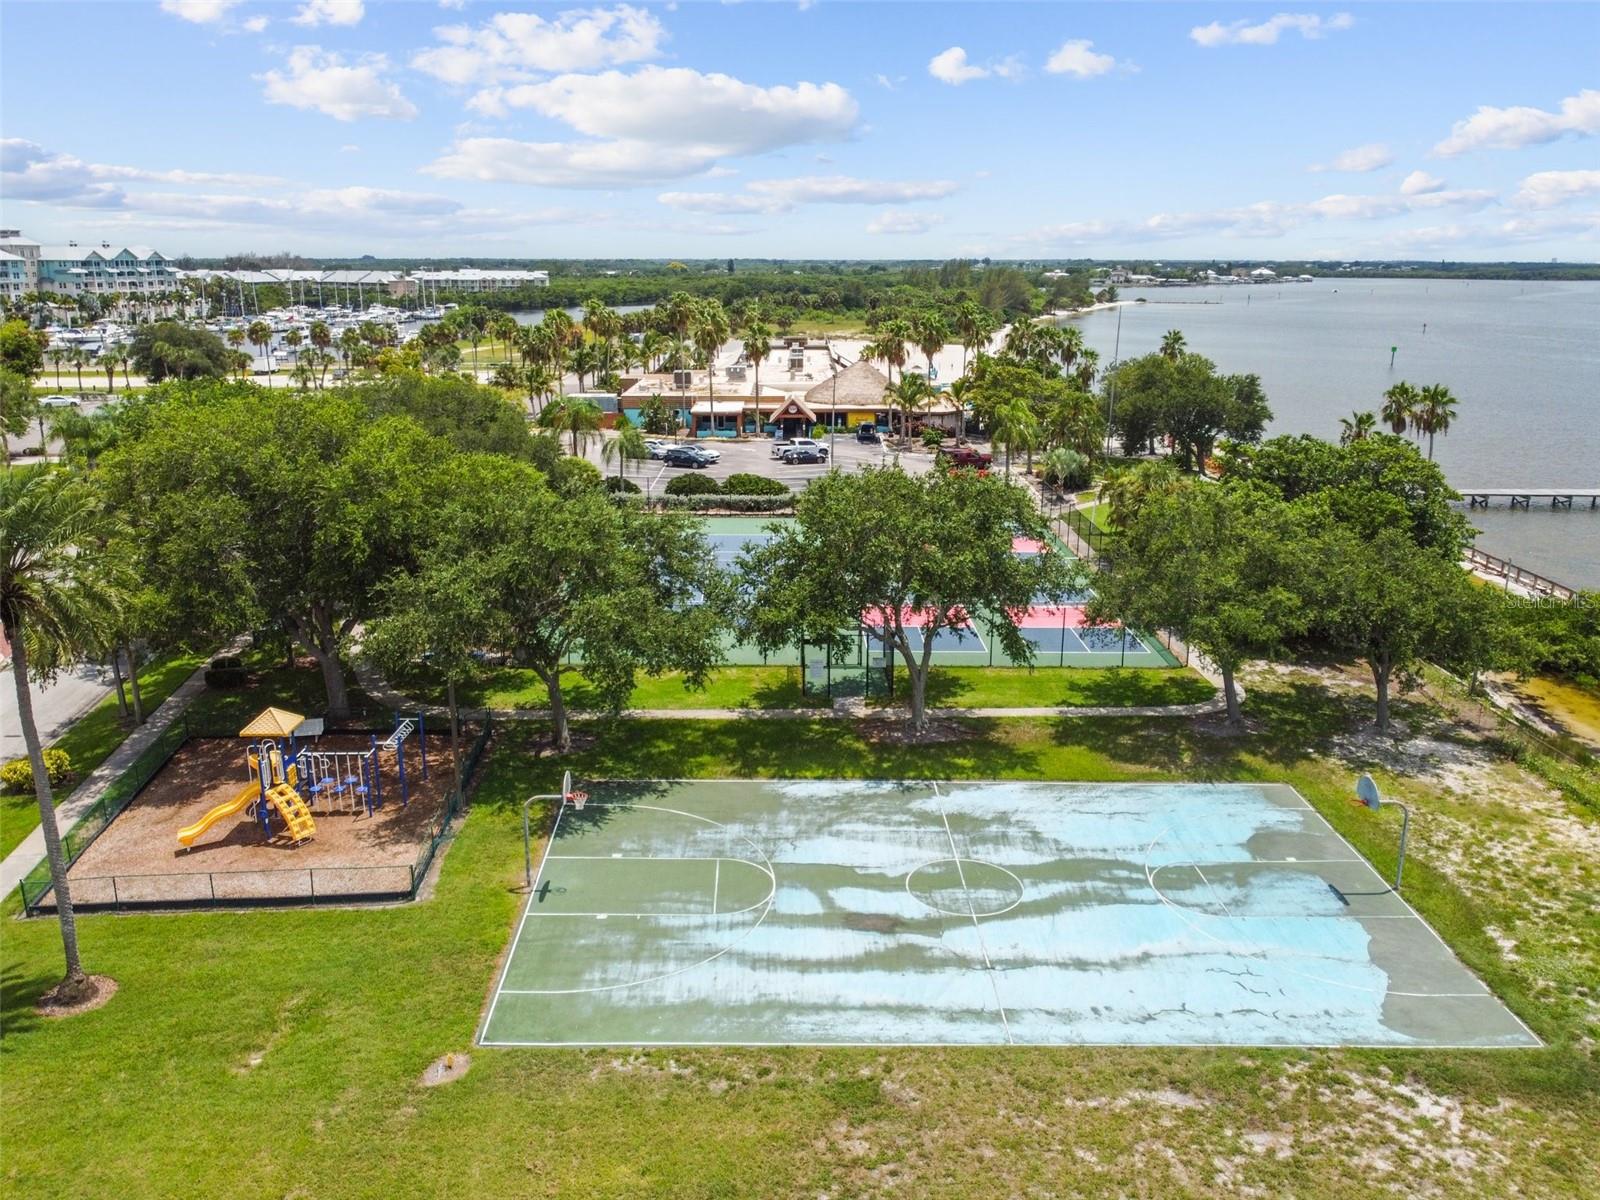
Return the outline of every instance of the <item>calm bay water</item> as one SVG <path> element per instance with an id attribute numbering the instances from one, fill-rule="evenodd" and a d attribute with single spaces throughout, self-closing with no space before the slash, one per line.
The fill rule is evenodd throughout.
<path id="1" fill-rule="evenodd" d="M 1334 440 L 1344 415 L 1381 408 L 1383 392 L 1396 381 L 1446 384 L 1459 400 L 1456 426 L 1435 443 L 1434 455 L 1455 487 L 1600 487 L 1600 284 L 1414 280 L 1322 280 L 1282 285 L 1122 290 L 1124 299 L 1147 301 L 1075 317 L 1103 363 L 1111 362 L 1121 314 L 1120 353 L 1123 360 L 1155 350 L 1167 329 L 1182 330 L 1189 348 L 1212 359 L 1223 372 L 1254 372 L 1261 377 L 1275 416 L 1269 434 L 1309 433 Z M 1600 510 L 1514 511 L 1502 506 L 1469 514 L 1481 532 L 1479 548 L 1574 586 L 1600 588 Z M 1398 347 L 1391 369 L 1390 346 Z"/>

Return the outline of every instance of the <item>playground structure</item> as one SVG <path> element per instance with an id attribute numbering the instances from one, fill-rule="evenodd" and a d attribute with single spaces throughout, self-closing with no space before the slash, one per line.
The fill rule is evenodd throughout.
<path id="1" fill-rule="evenodd" d="M 266 839 L 274 837 L 273 813 L 292 846 L 298 846 L 316 835 L 313 807 L 323 815 L 344 812 L 371 817 L 383 804 L 381 757 L 384 752 L 393 754 L 402 808 L 410 802 L 404 751 L 406 740 L 415 736 L 420 754 L 422 780 L 429 778 L 424 714 L 397 715 L 395 728 L 382 742 L 373 734 L 366 750 L 318 750 L 314 742 L 297 745 L 297 738 L 321 735 L 322 721 L 308 722 L 302 715 L 270 707 L 240 730 L 239 737 L 259 738 L 246 747 L 246 765 L 250 782 L 233 798 L 216 806 L 177 834 L 180 845 L 188 849 L 211 827 L 228 817 L 246 813 L 259 823 Z"/>

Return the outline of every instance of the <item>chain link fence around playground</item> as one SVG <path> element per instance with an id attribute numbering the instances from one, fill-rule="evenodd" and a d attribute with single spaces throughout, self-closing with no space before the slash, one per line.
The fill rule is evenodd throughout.
<path id="1" fill-rule="evenodd" d="M 70 878 L 73 908 L 82 911 L 303 905 L 408 901 L 415 899 L 472 783 L 493 731 L 491 711 L 462 713 L 463 721 L 478 728 L 463 752 L 460 791 L 450 789 L 443 809 L 432 821 L 415 859 L 409 864 L 339 866 L 260 870 L 128 873 Z M 237 729 L 184 716 L 167 729 L 106 791 L 62 839 L 68 870 L 191 738 L 236 737 Z M 19 885 L 26 914 L 31 917 L 56 911 L 48 863 L 41 862 Z M 379 709 L 358 710 L 327 733 L 375 732 L 392 725 L 395 714 Z"/>

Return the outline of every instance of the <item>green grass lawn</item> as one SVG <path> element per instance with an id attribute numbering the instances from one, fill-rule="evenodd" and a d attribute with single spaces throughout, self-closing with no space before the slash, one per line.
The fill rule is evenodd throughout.
<path id="1" fill-rule="evenodd" d="M 826 697 L 802 697 L 799 667 L 732 666 L 718 668 L 709 676 L 702 690 L 686 690 L 681 673 L 673 672 L 654 678 L 640 675 L 628 707 L 646 709 L 739 708 L 788 708 L 828 704 Z M 458 701 L 464 708 L 541 709 L 548 707 L 548 689 L 532 670 L 507 667 L 490 671 L 483 678 L 458 688 Z M 595 691 L 584 679 L 580 670 L 564 676 L 563 687 L 566 702 L 571 711 L 598 711 L 604 707 Z M 435 704 L 445 703 L 444 685 L 419 674 L 397 680 L 396 686 L 413 697 Z"/>
<path id="2" fill-rule="evenodd" d="M 1128 707 L 1187 704 L 1209 700 L 1215 693 L 1214 687 L 1192 669 L 1051 668 L 937 667 L 930 670 L 927 699 L 930 706 L 978 708 L 983 707 Z M 904 668 L 895 669 L 895 703 L 903 705 L 910 686 Z"/>
<path id="3" fill-rule="evenodd" d="M 1182 704 L 1206 700 L 1214 693 L 1211 685 L 1191 670 L 1052 668 L 939 668 L 932 670 L 929 683 L 929 704 L 954 707 L 1127 706 Z M 628 705 L 637 709 L 771 709 L 829 705 L 826 696 L 802 696 L 800 668 L 792 666 L 726 666 L 713 672 L 701 690 L 686 690 L 679 672 L 656 678 L 641 676 Z M 547 690 L 532 670 L 503 667 L 458 690 L 463 707 L 543 709 L 548 706 Z M 576 672 L 566 678 L 567 705 L 576 711 L 601 709 L 597 695 Z M 444 703 L 443 686 L 418 675 L 399 681 L 397 687 L 431 703 Z M 907 694 L 904 669 L 896 672 L 897 697 Z"/>
<path id="4" fill-rule="evenodd" d="M 69 753 L 75 778 L 57 790 L 57 801 L 64 800 L 74 785 L 100 765 L 134 728 L 132 717 L 122 717 L 114 691 L 73 725 L 52 745 Z M 206 659 L 202 656 L 179 654 L 159 658 L 145 665 L 139 672 L 141 694 L 146 714 L 153 712 Z M 38 825 L 38 804 L 32 791 L 0 794 L 0 858 L 11 851 Z"/>
<path id="5" fill-rule="evenodd" d="M 1398 813 L 1371 814 L 1348 799 L 1355 763 L 1343 747 L 1371 716 L 1370 698 L 1295 679 L 1255 682 L 1246 705 L 1255 733 L 1233 739 L 1177 719 L 966 720 L 959 740 L 920 747 L 875 739 L 872 727 L 834 722 L 596 722 L 592 744 L 567 761 L 538 755 L 537 726 L 504 725 L 431 900 L 387 908 L 79 917 L 85 963 L 121 985 L 106 1007 L 65 1021 L 38 1019 L 30 1005 L 60 973 L 60 939 L 51 921 L 6 923 L 0 1044 L 9 1098 L 0 1116 L 0 1177 L 12 1195 L 301 1197 L 474 1196 L 694 1197 L 1293 1196 L 1357 1200 L 1393 1190 L 1421 1196 L 1594 1196 L 1593 1133 L 1600 1118 L 1595 980 L 1600 977 L 1600 865 L 1572 824 L 1587 820 L 1508 761 L 1486 760 L 1491 787 L 1454 788 L 1409 771 L 1377 771 L 1382 785 L 1414 806 L 1406 898 L 1550 1045 L 1538 1051 L 994 1048 L 474 1050 L 466 1078 L 433 1090 L 416 1081 L 436 1056 L 467 1051 L 521 902 L 520 798 L 552 787 L 567 764 L 580 776 L 748 776 L 1279 780 L 1293 784 L 1381 870 L 1392 867 Z M 1400 714 L 1447 745 L 1461 735 L 1412 705 Z"/>

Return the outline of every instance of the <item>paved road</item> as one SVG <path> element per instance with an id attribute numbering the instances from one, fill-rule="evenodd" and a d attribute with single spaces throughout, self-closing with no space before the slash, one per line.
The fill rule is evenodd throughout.
<path id="1" fill-rule="evenodd" d="M 34 683 L 33 700 L 34 717 L 42 739 L 47 744 L 59 737 L 73 723 L 115 689 L 109 668 L 83 665 L 59 674 L 53 683 L 43 686 Z M 0 762 L 20 757 L 26 753 L 18 716 L 16 694 L 12 668 L 8 666 L 0 676 Z"/>
<path id="2" fill-rule="evenodd" d="M 881 444 L 861 444 L 852 435 L 835 438 L 830 462 L 826 464 L 785 464 L 771 457 L 771 439 L 734 440 L 730 439 L 704 440 L 695 444 L 714 447 L 721 455 L 720 461 L 704 469 L 669 467 L 658 461 L 630 464 L 626 476 L 653 495 L 660 495 L 673 477 L 685 474 L 705 474 L 721 482 L 736 473 L 751 473 L 778 480 L 798 490 L 827 473 L 835 464 L 846 471 L 893 462 L 895 455 Z M 900 454 L 901 465 L 911 473 L 927 472 L 933 462 L 933 456 L 919 449 Z M 600 441 L 589 444 L 585 457 L 608 473 L 616 473 L 616 463 L 603 464 Z"/>

